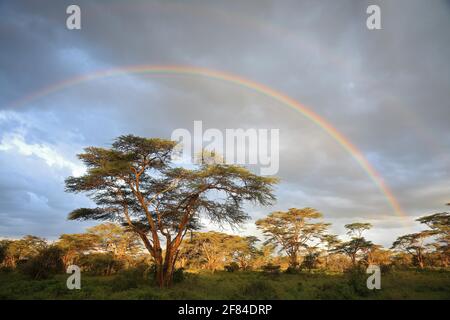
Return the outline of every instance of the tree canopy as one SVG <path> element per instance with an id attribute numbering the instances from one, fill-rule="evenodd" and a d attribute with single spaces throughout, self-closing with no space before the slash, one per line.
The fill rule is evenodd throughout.
<path id="1" fill-rule="evenodd" d="M 315 209 L 311 208 L 304 208 L 302 209 L 292 208 L 287 211 L 277 211 L 270 214 L 265 218 L 256 221 L 257 227 L 262 230 L 263 234 L 267 237 L 266 243 L 272 243 L 277 245 L 290 257 L 290 266 L 294 268 L 298 267 L 299 263 L 298 259 L 300 250 L 316 246 L 320 243 L 321 237 L 326 230 L 329 224 L 321 222 L 309 222 L 312 220 L 321 218 L 322 214 Z"/>
<path id="2" fill-rule="evenodd" d="M 86 192 L 98 206 L 94 208 L 79 208 L 69 214 L 69 219 L 84 220 L 88 219 L 116 221 L 127 225 L 129 229 L 139 235 L 145 246 L 156 262 L 159 286 L 170 286 L 174 267 L 182 240 L 188 230 L 196 230 L 199 226 L 199 218 L 201 213 L 216 223 L 240 224 L 248 218 L 248 214 L 243 211 L 243 202 L 248 201 L 262 205 L 270 205 L 275 199 L 272 186 L 277 182 L 277 178 L 257 176 L 244 167 L 222 164 L 205 164 L 189 169 L 173 166 L 171 156 L 176 142 L 154 138 L 144 138 L 131 135 L 117 137 L 111 148 L 88 147 L 79 157 L 87 167 L 87 173 L 80 177 L 70 177 L 66 179 L 66 191 L 71 192 Z"/>

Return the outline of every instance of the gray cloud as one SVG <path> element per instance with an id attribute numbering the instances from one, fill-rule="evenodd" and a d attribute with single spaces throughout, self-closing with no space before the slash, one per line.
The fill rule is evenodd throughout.
<path id="1" fill-rule="evenodd" d="M 44 156 L 20 151 L 16 145 L 0 152 L 1 171 L 0 186 L 0 235 L 17 237 L 29 232 L 55 238 L 59 233 L 83 230 L 84 224 L 65 221 L 66 213 L 88 200 L 63 193 L 63 180 L 78 163 L 74 155 L 88 145 L 108 145 L 115 136 L 124 133 L 168 137 L 175 128 L 192 128 L 194 120 L 202 120 L 207 128 L 280 128 L 280 176 L 282 182 L 278 189 L 278 203 L 272 208 L 247 208 L 255 219 L 271 210 L 305 206 L 317 207 L 335 224 L 336 232 L 341 232 L 343 224 L 355 219 L 371 220 L 376 227 L 371 235 L 386 245 L 398 234 L 409 231 L 393 213 L 385 197 L 351 156 L 319 127 L 300 114 L 269 97 L 234 84 L 186 75 L 165 77 L 137 74 L 100 79 L 79 84 L 15 107 L 10 103 L 38 89 L 74 76 L 112 67 L 145 64 L 171 64 L 200 66 L 234 73 L 272 87 L 303 103 L 328 121 L 360 148 L 390 186 L 411 220 L 421 214 L 439 210 L 450 200 L 449 169 L 450 70 L 449 5 L 444 1 L 381 1 L 383 30 L 369 31 L 365 27 L 367 1 L 228 1 L 224 2 L 198 1 L 134 1 L 126 2 L 78 1 L 82 11 L 82 31 L 70 31 L 64 28 L 68 1 L 0 2 L 0 141 L 10 145 L 14 136 L 27 146 L 42 147 L 66 165 L 49 165 Z"/>

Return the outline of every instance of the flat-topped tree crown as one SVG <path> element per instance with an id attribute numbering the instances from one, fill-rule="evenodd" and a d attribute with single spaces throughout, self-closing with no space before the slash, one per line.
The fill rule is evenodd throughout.
<path id="1" fill-rule="evenodd" d="M 243 203 L 247 201 L 263 205 L 270 205 L 275 199 L 272 186 L 277 182 L 276 178 L 259 176 L 242 167 L 222 164 L 206 164 L 190 169 L 174 167 L 170 160 L 176 143 L 170 140 L 141 138 L 131 135 L 117 137 L 111 148 L 88 147 L 79 157 L 87 166 L 87 173 L 80 177 L 70 177 L 66 179 L 66 191 L 71 192 L 86 192 L 96 204 L 97 208 L 80 208 L 69 214 L 69 219 L 85 220 L 89 219 L 117 221 L 127 225 L 129 229 L 137 233 L 156 262 L 157 268 L 157 279 L 161 287 L 170 284 L 179 246 L 187 231 L 199 228 L 199 215 L 204 214 L 216 223 L 239 224 L 249 217 L 243 210 Z M 161 243 L 165 243 L 164 256 L 162 248 Z"/>
<path id="2" fill-rule="evenodd" d="M 317 222 L 311 222 L 311 220 L 322 218 L 322 214 L 315 209 L 306 207 L 301 209 L 291 208 L 287 211 L 277 211 L 270 214 L 265 218 L 256 221 L 257 227 L 262 230 L 267 239 L 266 243 L 271 243 L 280 246 L 283 251 L 288 255 L 290 267 L 297 268 L 299 263 L 298 258 L 301 249 L 316 247 L 320 242 L 322 236 L 328 227 L 329 223 Z"/>
<path id="3" fill-rule="evenodd" d="M 362 233 L 366 230 L 368 230 L 372 228 L 372 225 L 369 223 L 363 223 L 355 222 L 357 223 L 353 223 L 345 225 L 345 227 L 348 231 L 347 232 L 348 235 L 353 237 L 360 238 L 362 237 Z"/>

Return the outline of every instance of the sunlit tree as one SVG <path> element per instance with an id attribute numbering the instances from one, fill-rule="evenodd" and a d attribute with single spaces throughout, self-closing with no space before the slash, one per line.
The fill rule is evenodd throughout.
<path id="1" fill-rule="evenodd" d="M 345 254 L 350 257 L 353 266 L 356 266 L 358 256 L 367 253 L 373 247 L 373 243 L 365 239 L 362 235 L 365 230 L 368 230 L 373 226 L 369 223 L 360 223 L 358 222 L 345 225 L 345 227 L 347 230 L 347 235 L 351 236 L 351 240 L 342 243 L 336 246 L 334 252 L 341 253 Z"/>
<path id="2" fill-rule="evenodd" d="M 239 166 L 216 164 L 206 164 L 190 169 L 172 167 L 171 158 L 175 142 L 162 139 L 149 139 L 128 135 L 117 138 L 111 148 L 88 147 L 79 157 L 87 167 L 87 173 L 80 177 L 69 177 L 66 181 L 66 190 L 70 192 L 86 192 L 97 205 L 97 208 L 82 208 L 75 210 L 69 215 L 70 219 L 90 219 L 116 221 L 125 224 L 140 237 L 145 247 L 154 259 L 156 266 L 156 278 L 161 288 L 171 284 L 175 265 L 182 241 L 188 230 L 197 229 L 199 216 L 203 214 L 216 223 L 240 224 L 249 217 L 243 210 L 242 205 L 246 200 L 266 206 L 275 200 L 272 188 L 276 178 L 258 176 Z"/>
<path id="3" fill-rule="evenodd" d="M 256 222 L 257 227 L 262 230 L 267 239 L 266 243 L 272 243 L 278 246 L 286 253 L 289 258 L 289 265 L 293 268 L 298 268 L 299 264 L 299 256 L 301 249 L 317 246 L 321 242 L 321 237 L 326 230 L 329 224 L 321 222 L 309 222 L 312 220 L 322 218 L 322 214 L 315 209 L 311 208 L 304 208 L 302 209 L 292 208 L 287 211 L 279 211 L 271 213 L 265 218 L 261 219 Z"/>

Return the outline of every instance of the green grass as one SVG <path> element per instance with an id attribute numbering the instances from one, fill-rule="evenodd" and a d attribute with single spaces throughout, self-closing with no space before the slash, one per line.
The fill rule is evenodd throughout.
<path id="1" fill-rule="evenodd" d="M 81 284 L 81 290 L 67 290 L 66 285 L 67 275 L 58 275 L 48 280 L 30 280 L 25 276 L 16 272 L 6 272 L 0 273 L 0 299 L 450 299 L 450 272 L 446 271 L 398 271 L 382 275 L 382 289 L 371 291 L 366 288 L 366 275 L 349 276 L 341 274 L 311 273 L 268 275 L 257 272 L 245 272 L 187 273 L 184 281 L 176 284 L 170 289 L 160 289 L 131 272 L 127 272 L 114 276 L 94 276 L 82 275 Z"/>

